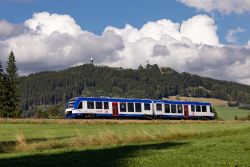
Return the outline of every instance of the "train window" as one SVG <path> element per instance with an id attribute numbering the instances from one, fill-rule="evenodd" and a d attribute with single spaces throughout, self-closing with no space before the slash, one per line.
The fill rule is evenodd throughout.
<path id="1" fill-rule="evenodd" d="M 90 101 L 88 101 L 87 104 L 87 108 L 90 109 L 94 109 L 94 102 Z"/>
<path id="2" fill-rule="evenodd" d="M 78 106 L 78 109 L 82 109 L 82 101 L 81 101 Z"/>
<path id="3" fill-rule="evenodd" d="M 206 106 L 202 106 L 202 112 L 207 112 L 207 107 Z"/>
<path id="4" fill-rule="evenodd" d="M 156 110 L 158 111 L 162 111 L 162 104 L 156 104 Z"/>
<path id="5" fill-rule="evenodd" d="M 176 106 L 177 105 L 173 104 L 171 106 L 171 113 L 176 113 Z"/>
<path id="6" fill-rule="evenodd" d="M 195 112 L 195 106 L 193 105 L 191 105 L 191 112 Z"/>
<path id="7" fill-rule="evenodd" d="M 201 112 L 201 106 L 196 106 L 196 112 Z"/>
<path id="8" fill-rule="evenodd" d="M 104 102 L 104 109 L 109 109 L 109 103 L 108 102 Z"/>
<path id="9" fill-rule="evenodd" d="M 134 103 L 128 103 L 128 112 L 134 112 Z"/>
<path id="10" fill-rule="evenodd" d="M 144 103 L 144 110 L 151 110 L 150 103 Z"/>
<path id="11" fill-rule="evenodd" d="M 96 102 L 96 109 L 103 109 L 102 102 Z"/>
<path id="12" fill-rule="evenodd" d="M 67 108 L 72 108 L 75 102 L 76 101 L 70 101 L 67 106 Z"/>
<path id="13" fill-rule="evenodd" d="M 135 103 L 135 108 L 136 112 L 141 112 L 141 103 Z"/>
<path id="14" fill-rule="evenodd" d="M 126 104 L 126 103 L 120 103 L 120 112 L 126 112 L 126 107 L 127 109 Z"/>
<path id="15" fill-rule="evenodd" d="M 178 113 L 183 113 L 182 106 L 183 105 L 179 105 L 177 106 L 178 110 Z"/>
<path id="16" fill-rule="evenodd" d="M 169 104 L 165 104 L 165 113 L 170 113 L 170 105 Z"/>

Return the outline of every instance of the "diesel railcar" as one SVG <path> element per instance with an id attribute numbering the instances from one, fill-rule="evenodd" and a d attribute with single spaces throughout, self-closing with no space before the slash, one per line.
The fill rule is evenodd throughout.
<path id="1" fill-rule="evenodd" d="M 210 103 L 206 102 L 183 101 L 163 100 L 138 99 L 122 98 L 96 97 L 78 97 L 68 101 L 65 111 L 65 118 L 96 118 L 100 117 L 115 118 L 138 118 L 161 119 L 214 119 L 214 114 Z"/>

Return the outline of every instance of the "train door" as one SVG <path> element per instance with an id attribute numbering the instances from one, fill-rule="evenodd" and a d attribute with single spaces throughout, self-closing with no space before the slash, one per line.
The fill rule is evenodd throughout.
<path id="1" fill-rule="evenodd" d="M 184 105 L 184 118 L 187 119 L 189 115 L 188 106 L 189 105 Z"/>
<path id="2" fill-rule="evenodd" d="M 112 105 L 112 116 L 118 116 L 118 103 L 117 102 L 113 102 Z"/>

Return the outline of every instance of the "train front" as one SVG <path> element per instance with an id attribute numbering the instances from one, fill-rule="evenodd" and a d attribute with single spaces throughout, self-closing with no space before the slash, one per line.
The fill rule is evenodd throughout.
<path id="1" fill-rule="evenodd" d="M 67 102 L 64 116 L 66 118 L 72 118 L 73 117 L 72 112 L 74 104 L 76 101 L 76 99 L 74 98 L 72 99 L 71 99 Z"/>

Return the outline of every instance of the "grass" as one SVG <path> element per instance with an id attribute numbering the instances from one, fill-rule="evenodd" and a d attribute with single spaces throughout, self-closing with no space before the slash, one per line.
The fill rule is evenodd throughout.
<path id="1" fill-rule="evenodd" d="M 250 154 L 250 123 L 246 121 L 229 121 L 225 122 L 221 121 L 149 121 L 123 120 L 54 120 L 54 124 L 52 120 L 14 120 L 0 120 L 0 166 L 71 166 L 75 165 L 80 166 L 236 166 L 247 166 L 250 162 L 249 156 Z"/>
<path id="2" fill-rule="evenodd" d="M 222 120 L 234 120 L 235 116 L 239 117 L 237 118 L 239 119 L 245 117 L 249 114 L 250 114 L 250 110 L 239 109 L 236 107 L 228 107 L 227 105 L 227 101 L 213 98 L 204 98 L 186 97 L 179 97 L 180 100 L 196 101 L 209 102 L 211 103 L 216 110 L 217 113 L 219 118 Z M 176 96 L 170 96 L 169 99 L 176 100 Z"/>
<path id="3" fill-rule="evenodd" d="M 219 106 L 214 106 L 218 115 L 218 117 L 224 120 L 233 120 L 235 117 L 236 115 L 239 119 L 240 118 L 246 117 L 249 113 L 250 115 L 250 110 L 238 109 L 237 107 L 233 107 Z"/>

